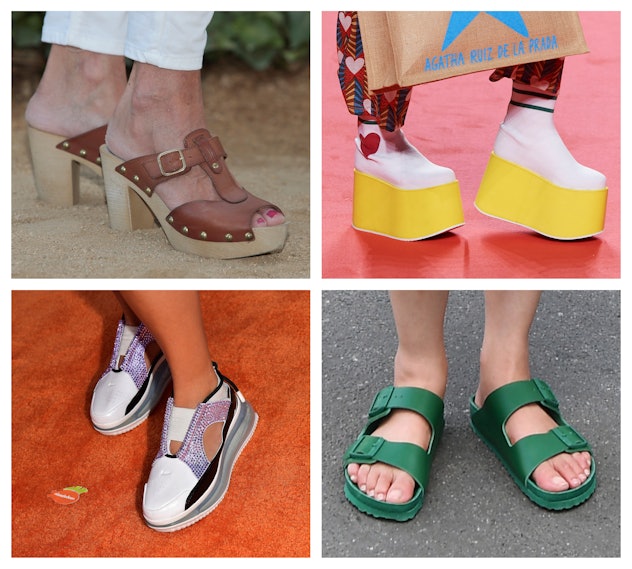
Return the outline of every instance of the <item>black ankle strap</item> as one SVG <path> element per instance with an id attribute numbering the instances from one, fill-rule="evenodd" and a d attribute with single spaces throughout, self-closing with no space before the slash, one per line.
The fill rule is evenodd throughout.
<path id="1" fill-rule="evenodd" d="M 222 385 L 222 383 L 227 383 L 235 392 L 239 392 L 239 390 L 235 383 L 233 382 L 220 371 L 216 362 L 212 362 L 213 369 L 219 378 L 220 382 L 216 389 L 209 395 L 209 399 Z"/>
<path id="2" fill-rule="evenodd" d="M 512 105 L 530 109 L 542 111 L 550 113 L 554 113 L 554 109 L 523 103 L 518 102 L 511 100 L 510 103 Z"/>

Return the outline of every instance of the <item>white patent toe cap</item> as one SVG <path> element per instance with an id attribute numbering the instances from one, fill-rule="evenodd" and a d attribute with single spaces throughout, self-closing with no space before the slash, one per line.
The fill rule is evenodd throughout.
<path id="1" fill-rule="evenodd" d="M 146 519 L 153 523 L 167 523 L 176 518 L 184 512 L 187 497 L 198 481 L 188 465 L 176 458 L 164 456 L 154 462 L 143 496 L 143 512 Z"/>
<path id="2" fill-rule="evenodd" d="M 124 418 L 127 407 L 138 391 L 131 377 L 127 372 L 121 371 L 110 371 L 100 379 L 95 387 L 92 399 L 90 412 L 93 423 L 97 426 L 107 427 Z"/>

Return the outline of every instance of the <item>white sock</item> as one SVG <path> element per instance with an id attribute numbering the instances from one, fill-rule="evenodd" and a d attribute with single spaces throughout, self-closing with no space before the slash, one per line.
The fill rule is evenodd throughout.
<path id="1" fill-rule="evenodd" d="M 401 129 L 391 132 L 380 128 L 377 124 L 360 122 L 358 128 L 358 137 L 356 138 L 355 165 L 356 170 L 376 177 L 392 184 L 401 189 L 418 189 L 432 187 L 452 182 L 456 179 L 454 172 L 450 169 L 434 164 L 424 156 L 409 142 Z"/>
<path id="2" fill-rule="evenodd" d="M 578 163 L 567 148 L 556 129 L 553 116 L 555 98 L 544 98 L 542 93 L 527 86 L 515 85 L 506 116 L 500 127 L 493 150 L 499 157 L 531 170 L 556 185 L 577 190 L 592 190 L 606 188 L 606 180 L 603 174 Z"/>

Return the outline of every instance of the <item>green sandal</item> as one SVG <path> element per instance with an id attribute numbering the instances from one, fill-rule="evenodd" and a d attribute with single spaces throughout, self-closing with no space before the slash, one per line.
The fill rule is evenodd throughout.
<path id="1" fill-rule="evenodd" d="M 349 501 L 361 511 L 377 518 L 383 518 L 398 521 L 410 520 L 422 507 L 425 490 L 427 486 L 432 459 L 444 428 L 443 409 L 443 400 L 435 394 L 425 389 L 410 387 L 388 387 L 380 391 L 376 396 L 369 412 L 367 424 L 355 442 L 349 448 L 344 456 L 345 495 Z M 373 464 L 378 462 L 390 465 L 411 475 L 416 482 L 415 492 L 411 500 L 405 503 L 397 504 L 376 500 L 361 491 L 348 475 L 347 466 L 352 463 Z M 394 409 L 405 409 L 417 412 L 427 420 L 431 428 L 431 436 L 428 451 L 414 444 L 387 441 L 380 437 L 370 436 L 380 423 Z"/>
<path id="2" fill-rule="evenodd" d="M 532 473 L 538 465 L 552 457 L 563 452 L 570 453 L 584 451 L 592 452 L 590 446 L 584 438 L 565 422 L 560 413 L 558 401 L 547 383 L 537 378 L 508 384 L 497 389 L 488 396 L 481 408 L 476 407 L 473 396 L 470 401 L 470 420 L 472 428 L 479 437 L 496 455 L 525 495 L 539 506 L 552 510 L 559 510 L 572 508 L 584 502 L 592 495 L 596 486 L 595 461 L 591 459 L 591 472 L 587 479 L 578 487 L 558 492 L 550 492 L 539 488 L 531 478 Z M 538 403 L 559 425 L 545 434 L 536 434 L 522 438 L 513 445 L 509 442 L 504 430 L 505 422 L 515 410 L 532 403 Z"/>

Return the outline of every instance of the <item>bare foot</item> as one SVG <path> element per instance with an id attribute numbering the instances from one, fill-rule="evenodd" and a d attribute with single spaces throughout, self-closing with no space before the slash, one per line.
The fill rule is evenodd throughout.
<path id="1" fill-rule="evenodd" d="M 346 468 L 350 478 L 361 491 L 378 500 L 393 503 L 404 503 L 410 500 L 414 494 L 416 483 L 408 473 L 382 463 L 360 465 L 353 462 Z M 447 364 L 442 354 L 433 361 L 412 359 L 398 351 L 395 361 L 395 387 L 417 387 L 429 390 L 443 398 L 447 374 Z M 406 410 L 393 410 L 371 434 L 392 442 L 405 442 L 414 444 L 427 451 L 432 433 L 430 425 L 425 418 L 415 412 Z"/>
<path id="2" fill-rule="evenodd" d="M 410 475 L 391 466 L 381 463 L 371 465 L 367 464 L 360 465 L 351 463 L 348 467 L 348 472 L 351 479 L 361 491 L 378 500 L 393 503 L 404 503 L 412 498 L 415 488 L 415 482 Z M 388 418 L 371 434 L 392 442 L 407 442 L 415 444 L 427 450 L 431 435 L 431 430 L 427 421 L 415 412 L 404 410 L 393 410 Z"/>
<path id="3" fill-rule="evenodd" d="M 555 456 L 541 464 L 534 470 L 532 477 L 535 483 L 544 490 L 551 491 L 561 491 L 580 486 L 587 478 L 590 473 L 591 463 L 590 452 L 577 452 L 575 453 L 563 453 Z M 512 414 L 506 424 L 506 430 L 512 444 L 524 437 L 533 434 L 545 433 L 558 425 L 538 404 L 532 404 L 521 408 Z"/>
<path id="4" fill-rule="evenodd" d="M 194 130 L 206 127 L 200 71 L 178 71 L 163 69 L 147 64 L 134 64 L 128 85 L 107 128 L 106 142 L 111 152 L 124 160 L 168 150 L 181 148 L 185 137 Z M 156 187 L 156 192 L 169 209 L 194 200 L 205 200 L 216 201 L 220 198 L 209 177 L 196 165 L 187 175 L 163 182 Z M 284 216 L 274 208 L 264 208 L 253 215 L 252 227 L 260 227 L 278 225 L 284 222 Z"/>
<path id="5" fill-rule="evenodd" d="M 108 122 L 125 88 L 127 81 L 125 66 L 123 57 L 100 54 L 67 46 L 53 45 L 41 80 L 26 109 L 25 118 L 28 124 L 40 130 L 68 137 L 74 136 L 103 125 Z"/>

